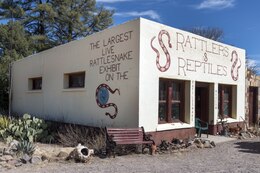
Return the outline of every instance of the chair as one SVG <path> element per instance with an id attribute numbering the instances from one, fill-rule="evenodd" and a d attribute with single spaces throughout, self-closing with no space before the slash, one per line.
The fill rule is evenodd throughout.
<path id="1" fill-rule="evenodd" d="M 203 131 L 207 131 L 207 139 L 208 137 L 208 132 L 209 134 L 208 127 L 208 123 L 203 121 L 198 118 L 195 118 L 195 125 L 196 131 L 198 135 L 198 137 L 201 137 L 201 132 Z"/>

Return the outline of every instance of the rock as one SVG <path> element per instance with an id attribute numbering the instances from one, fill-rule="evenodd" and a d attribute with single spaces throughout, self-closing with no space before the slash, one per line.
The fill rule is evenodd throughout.
<path id="1" fill-rule="evenodd" d="M 250 137 L 249 133 L 243 132 L 239 134 L 242 136 L 242 140 L 243 139 L 251 138 Z"/>
<path id="2" fill-rule="evenodd" d="M 204 148 L 213 148 L 210 143 L 210 141 L 205 141 L 203 145 L 204 145 Z"/>
<path id="3" fill-rule="evenodd" d="M 57 156 L 57 157 L 62 158 L 66 158 L 70 155 L 69 154 L 63 151 L 60 151 Z"/>
<path id="4" fill-rule="evenodd" d="M 0 161 L 6 161 L 6 162 L 10 160 L 13 160 L 13 157 L 10 155 L 2 155 L 4 156 L 0 157 Z"/>
<path id="5" fill-rule="evenodd" d="M 143 154 L 149 154 L 150 153 L 150 149 L 148 148 L 144 148 L 143 150 Z"/>
<path id="6" fill-rule="evenodd" d="M 4 148 L 3 151 L 3 155 L 13 155 L 14 153 L 15 152 L 6 148 Z"/>
<path id="7" fill-rule="evenodd" d="M 211 141 L 210 144 L 214 147 L 216 147 L 216 145 L 214 141 Z"/>
<path id="8" fill-rule="evenodd" d="M 49 160 L 49 157 L 47 155 L 43 154 L 41 157 L 42 161 Z"/>
<path id="9" fill-rule="evenodd" d="M 181 140 L 177 139 L 178 138 L 173 138 L 172 143 L 175 144 L 181 144 Z"/>
<path id="10" fill-rule="evenodd" d="M 15 167 L 19 167 L 22 166 L 22 162 L 17 162 L 15 165 Z"/>
<path id="11" fill-rule="evenodd" d="M 11 150 L 16 151 L 17 149 L 17 145 L 20 143 L 16 140 L 12 140 L 9 144 L 9 150 Z"/>
<path id="12" fill-rule="evenodd" d="M 196 139 L 195 138 L 194 143 L 198 148 L 203 148 L 204 146 L 201 140 L 200 139 Z"/>
<path id="13" fill-rule="evenodd" d="M 30 162 L 33 164 L 38 164 L 42 162 L 42 157 L 38 155 L 33 155 L 31 158 Z"/>
<path id="14" fill-rule="evenodd" d="M 190 145 L 189 144 L 188 149 L 192 150 L 195 149 L 197 149 L 198 148 L 196 144 L 194 143 Z"/>
<path id="15" fill-rule="evenodd" d="M 24 163 L 25 164 L 30 162 L 31 158 L 29 155 L 25 154 L 24 154 L 21 159 L 22 163 Z"/>

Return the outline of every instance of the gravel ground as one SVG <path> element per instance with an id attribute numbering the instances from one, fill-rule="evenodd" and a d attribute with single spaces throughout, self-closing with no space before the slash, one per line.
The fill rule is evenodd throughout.
<path id="1" fill-rule="evenodd" d="M 102 159 L 95 157 L 88 163 L 84 164 L 80 163 L 70 163 L 66 162 L 62 163 L 42 163 L 39 165 L 24 165 L 24 166 L 9 170 L 3 170 L 7 173 L 47 173 L 56 173 L 60 172 L 65 173 L 79 173 L 77 172 L 86 173 L 137 173 L 146 173 L 150 172 L 157 173 L 168 173 L 172 172 L 176 173 L 178 172 L 183 173 L 194 172 L 192 173 L 211 172 L 222 173 L 227 172 L 231 173 L 236 172 L 260 172 L 260 137 L 248 140 L 239 140 L 218 144 L 214 149 L 198 149 L 187 152 L 167 154 L 162 154 L 153 156 L 149 155 L 135 154 L 124 156 L 116 156 L 116 158 L 110 158 Z M 0 172 L 4 172 L 1 169 Z"/>

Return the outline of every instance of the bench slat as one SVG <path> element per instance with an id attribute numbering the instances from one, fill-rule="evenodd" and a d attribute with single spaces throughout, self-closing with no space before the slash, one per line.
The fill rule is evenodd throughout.
<path id="1" fill-rule="evenodd" d="M 107 138 L 107 139 L 109 143 L 113 141 L 116 145 L 120 145 L 139 144 L 152 144 L 155 142 L 151 141 L 153 140 L 147 141 L 144 139 L 145 135 L 144 131 L 142 127 L 138 128 L 106 128 Z M 113 144 L 108 147 L 111 147 L 113 151 L 115 150 L 112 148 L 115 148 L 114 144 Z M 114 156 L 115 158 L 115 155 Z"/>

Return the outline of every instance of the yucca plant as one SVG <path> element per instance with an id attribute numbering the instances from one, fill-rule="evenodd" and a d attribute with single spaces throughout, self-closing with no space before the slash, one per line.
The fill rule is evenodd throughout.
<path id="1" fill-rule="evenodd" d="M 26 140 L 22 140 L 24 141 L 21 141 L 16 145 L 17 153 L 18 156 L 22 156 L 22 155 L 26 154 L 30 156 L 34 153 L 35 149 L 35 145 L 33 143 Z"/>

